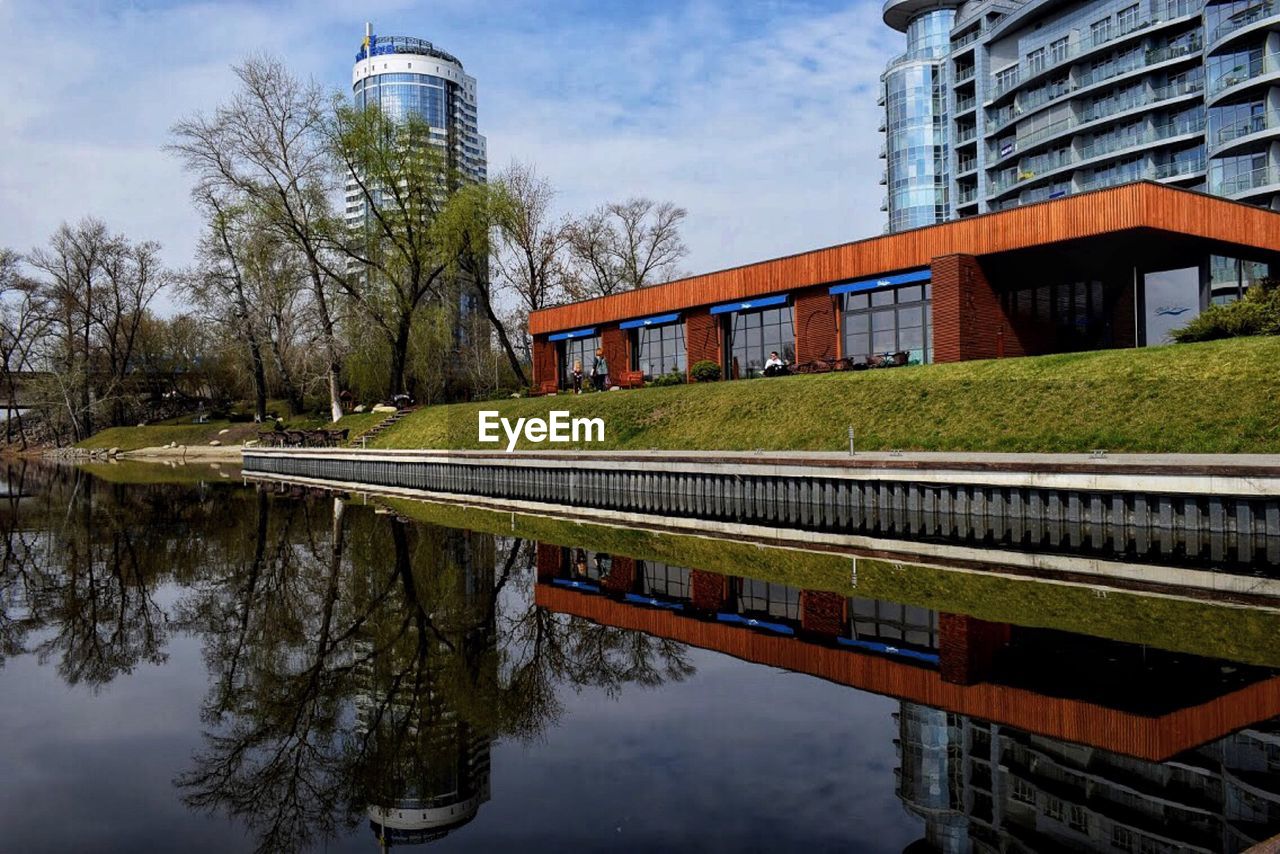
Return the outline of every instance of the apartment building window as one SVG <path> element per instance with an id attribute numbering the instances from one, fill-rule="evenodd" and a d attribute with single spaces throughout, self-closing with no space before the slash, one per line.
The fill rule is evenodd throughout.
<path id="1" fill-rule="evenodd" d="M 1050 62 L 1055 65 L 1065 61 L 1068 57 L 1068 45 L 1069 41 L 1067 37 L 1063 37 L 1050 43 L 1049 48 Z"/>
<path id="2" fill-rule="evenodd" d="M 1039 48 L 1027 54 L 1027 64 L 1029 74 L 1036 74 L 1045 69 L 1046 65 L 1046 52 L 1044 48 Z"/>
<path id="3" fill-rule="evenodd" d="M 1090 37 L 1093 45 L 1099 45 L 1111 39 L 1111 28 L 1112 22 L 1110 16 L 1092 23 L 1090 30 Z"/>
<path id="4" fill-rule="evenodd" d="M 1120 11 L 1117 15 L 1117 24 L 1119 33 L 1124 34 L 1137 29 L 1139 22 L 1139 5 L 1135 4 Z"/>
<path id="5" fill-rule="evenodd" d="M 1005 91 L 1017 83 L 1019 78 L 1019 68 L 1015 65 L 1002 70 L 996 73 L 995 77 L 996 91 L 1001 92 Z"/>

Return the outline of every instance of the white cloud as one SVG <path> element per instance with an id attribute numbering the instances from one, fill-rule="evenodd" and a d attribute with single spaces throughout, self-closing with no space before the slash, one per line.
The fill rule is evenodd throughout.
<path id="1" fill-rule="evenodd" d="M 879 21 L 878 4 L 864 1 L 835 12 L 790 2 L 746 6 L 706 2 L 632 9 L 599 5 L 488 4 L 481 14 L 473 3 L 366 3 L 355 13 L 347 2 L 204 3 L 112 8 L 0 2 L 0 30 L 13 34 L 0 61 L 9 94 L 0 115 L 0 244 L 24 249 L 44 240 L 59 222 L 92 213 L 136 237 L 161 240 L 169 263 L 181 266 L 190 257 L 198 226 L 187 199 L 188 180 L 163 148 L 170 124 L 196 109 L 210 109 L 231 91 L 229 65 L 255 49 L 276 52 L 299 72 L 344 89 L 366 15 L 379 31 L 423 35 L 460 56 L 479 82 L 481 130 L 488 136 L 492 170 L 515 158 L 532 161 L 560 188 L 560 205 L 571 211 L 635 194 L 673 200 L 689 209 L 687 269 L 697 272 L 876 234 L 881 227 L 876 94 L 878 76 L 899 38 Z"/>

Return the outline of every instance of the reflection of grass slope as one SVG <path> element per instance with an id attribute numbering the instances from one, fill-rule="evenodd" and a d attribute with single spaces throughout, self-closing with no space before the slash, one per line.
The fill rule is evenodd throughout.
<path id="1" fill-rule="evenodd" d="M 183 465 L 169 465 L 152 462 L 120 461 L 105 463 L 85 463 L 78 466 L 97 479 L 116 484 L 135 484 L 139 485 L 168 483 L 192 485 L 204 482 L 225 480 L 236 484 L 240 484 L 241 470 L 237 463 L 190 463 Z"/>
<path id="2" fill-rule="evenodd" d="M 424 407 L 376 439 L 373 446 L 389 448 L 495 448 L 477 443 L 477 410 L 499 410 L 506 418 L 545 416 L 552 409 L 568 410 L 575 416 L 605 418 L 606 441 L 591 448 L 839 450 L 847 446 L 847 427 L 852 424 L 862 449 L 892 449 L 1062 452 L 1106 448 L 1115 451 L 1213 452 L 1278 452 L 1280 442 L 1280 338 L 1254 338 L 1136 350 L 1119 350 L 750 381 L 691 385 L 621 392 Z"/>
<path id="3" fill-rule="evenodd" d="M 1025 626 L 1050 628 L 1252 664 L 1280 666 L 1280 647 L 1273 642 L 1280 629 L 1280 613 L 1108 590 L 1104 599 L 1091 589 L 859 558 L 856 587 L 851 585 L 852 560 L 845 556 L 598 525 L 409 500 L 379 498 L 403 516 L 424 522 L 595 550 L 787 584 L 791 586 L 880 599 Z"/>

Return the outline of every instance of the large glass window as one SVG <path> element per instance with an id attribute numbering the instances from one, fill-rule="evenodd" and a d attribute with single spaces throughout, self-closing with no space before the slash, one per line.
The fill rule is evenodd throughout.
<path id="1" fill-rule="evenodd" d="M 642 566 L 643 589 L 645 593 L 654 596 L 662 596 L 677 599 L 689 599 L 691 594 L 690 583 L 690 569 L 646 560 L 641 562 Z"/>
<path id="2" fill-rule="evenodd" d="M 909 365 L 932 361 L 931 326 L 931 285 L 912 285 L 903 287 L 850 294 L 845 295 L 843 320 L 844 342 L 844 356 L 856 362 L 866 361 L 872 357 L 906 352 Z"/>
<path id="3" fill-rule="evenodd" d="M 758 377 L 763 375 L 764 364 L 772 351 L 777 351 L 784 362 L 791 365 L 795 358 L 795 339 L 791 305 L 748 312 L 737 312 L 731 315 L 727 332 L 728 344 L 725 349 L 729 356 L 726 374 L 731 379 Z"/>
<path id="4" fill-rule="evenodd" d="M 591 368 L 595 352 L 600 347 L 598 335 L 563 341 L 560 350 L 560 367 L 559 374 L 561 388 L 570 388 L 572 384 L 571 373 L 576 362 L 580 362 L 584 377 L 584 386 L 589 385 Z"/>
<path id="5" fill-rule="evenodd" d="M 672 372 L 684 374 L 687 368 L 684 328 L 682 321 L 649 327 L 641 327 L 634 330 L 632 340 L 632 370 L 641 371 L 646 380 Z"/>
<path id="6" fill-rule="evenodd" d="M 771 617 L 798 621 L 800 617 L 800 590 L 789 586 L 746 578 L 737 579 L 738 585 L 738 603 L 740 612 L 747 614 L 759 614 Z"/>
<path id="7" fill-rule="evenodd" d="M 1041 349 L 1048 352 L 1063 352 L 1096 349 L 1108 346 L 1110 342 L 1108 318 L 1109 304 L 1100 280 L 1042 284 L 1004 293 L 1001 297 L 1005 311 L 1021 329 L 1036 330 Z"/>

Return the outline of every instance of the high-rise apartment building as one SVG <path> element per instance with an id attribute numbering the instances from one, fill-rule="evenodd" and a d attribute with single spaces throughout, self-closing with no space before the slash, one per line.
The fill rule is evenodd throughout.
<path id="1" fill-rule="evenodd" d="M 422 118 L 429 127 L 429 144 L 440 148 L 448 166 L 465 180 L 484 182 L 487 178 L 487 151 L 485 137 L 478 132 L 475 78 L 465 72 L 461 60 L 424 40 L 405 36 L 379 36 L 373 33 L 372 25 L 366 22 L 364 39 L 357 53 L 353 70 L 353 102 L 358 109 L 378 105 L 384 116 L 400 121 L 412 115 Z M 474 287 L 487 287 L 486 283 L 460 282 L 453 325 L 455 345 L 481 341 L 471 330 L 478 315 Z M 354 179 L 349 179 L 346 186 L 345 219 L 348 227 L 357 231 L 365 226 L 366 202 Z"/>
<path id="2" fill-rule="evenodd" d="M 1140 179 L 1150 179 L 1280 210 L 1280 5 L 1274 0 L 1089 0 L 1063 3 L 1056 0 L 887 0 L 883 14 L 886 24 L 907 34 L 907 52 L 891 61 L 883 76 L 887 230 L 895 231 L 1059 197 Z"/>

